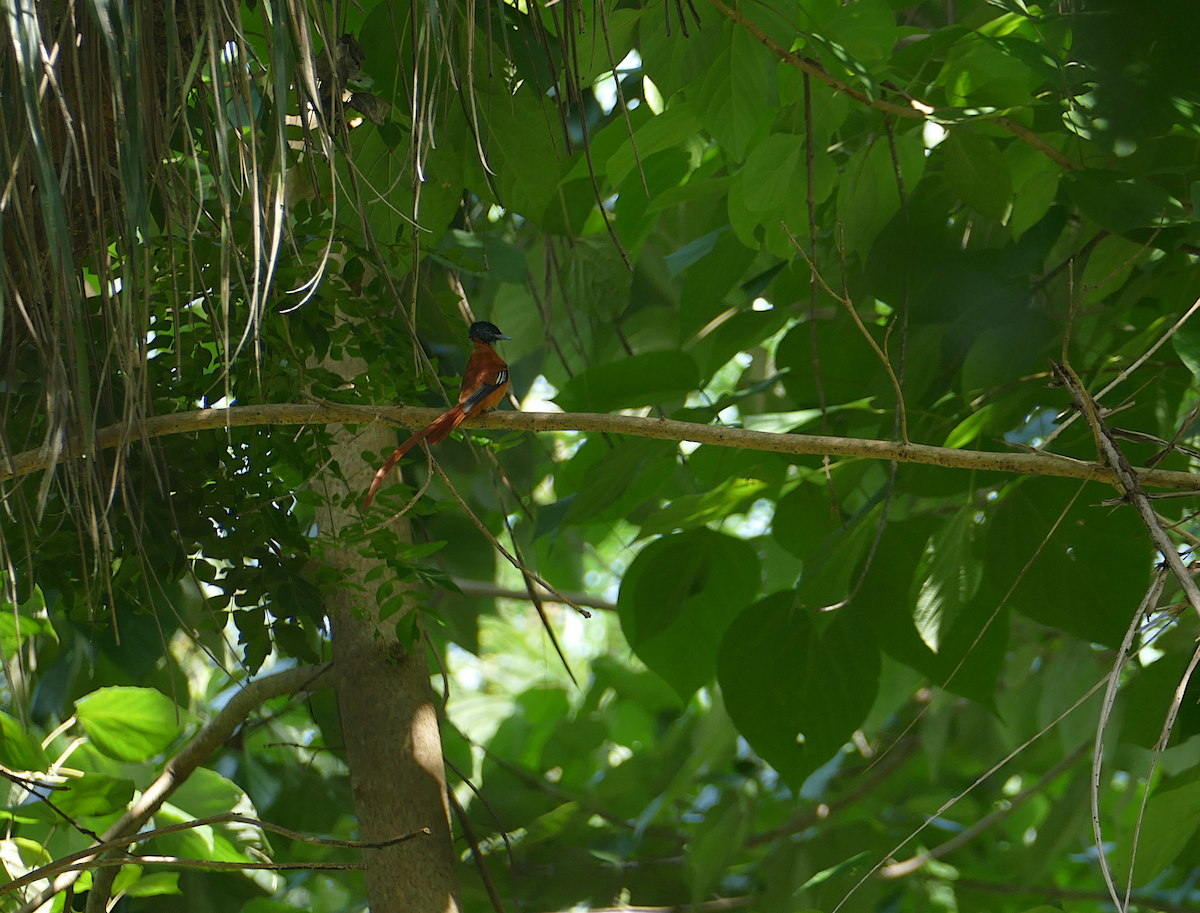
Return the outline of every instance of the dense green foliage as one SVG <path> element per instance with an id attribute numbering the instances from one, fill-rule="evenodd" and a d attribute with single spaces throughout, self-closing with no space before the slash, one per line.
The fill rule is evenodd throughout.
<path id="1" fill-rule="evenodd" d="M 163 142 L 161 166 L 125 149 L 114 245 L 70 246 L 76 223 L 45 188 L 5 233 L 3 432 L 6 455 L 88 438 L 97 427 L 206 406 L 314 402 L 444 404 L 468 353 L 460 298 L 513 339 L 500 345 L 524 408 L 637 414 L 879 440 L 901 435 L 894 383 L 866 333 L 891 361 L 910 441 L 989 451 L 1040 447 L 1063 422 L 1070 397 L 1052 384 L 1048 361 L 1066 358 L 1111 413 L 1132 462 L 1189 470 L 1196 417 L 1200 398 L 1200 318 L 1187 322 L 1128 377 L 1122 375 L 1200 296 L 1200 83 L 1192 52 L 1200 11 L 1188 4 L 1092 0 L 1043 8 L 1015 0 L 748 0 L 730 11 L 710 0 L 427 5 L 319 3 L 312 22 L 260 0 L 234 9 L 238 38 L 212 63 L 203 41 L 174 48 Z M 1107 675 L 1154 572 L 1154 551 L 1139 518 L 1104 485 L 850 458 L 801 457 L 610 435 L 470 433 L 433 453 L 477 518 L 553 586 L 614 604 L 586 619 L 547 603 L 573 682 L 530 603 L 494 595 L 525 583 L 475 525 L 418 450 L 343 543 L 382 563 L 362 596 L 413 650 L 427 631 L 435 687 L 448 689 L 442 745 L 486 867 L 509 910 L 685 904 L 729 896 L 763 911 L 1021 911 L 1045 902 L 1090 912 L 1108 903 L 1089 815 L 1089 763 Z M 246 677 L 330 656 L 321 596 L 344 583 L 326 566 L 314 516 L 344 455 L 327 428 L 258 426 L 159 437 L 5 483 L 3 546 L 8 601 L 0 629 L 6 671 L 0 761 L 12 770 L 68 773 L 57 807 L 99 833 Z M 1198 635 L 1196 617 L 1172 583 L 1137 631 L 1107 735 L 1099 797 L 1105 851 L 1123 887 L 1146 792 L 1133 884 L 1138 906 L 1178 909 L 1200 900 L 1200 684 L 1190 686 L 1166 751 L 1152 751 Z M 355 826 L 333 696 L 271 702 L 169 801 L 156 826 L 236 809 L 306 833 L 353 837 Z M 125 869 L 119 910 L 361 910 L 366 891 L 360 872 L 212 873 Z M 353 861 L 358 853 L 219 826 L 153 840 L 140 851 L 222 861 Z M 89 843 L 43 802 L 12 786 L 0 856 L 11 877 Z M 326 147 L 305 127 L 305 47 L 350 34 L 347 109 L 335 104 Z M 0 108 L 11 125 L 44 102 L 20 95 L 38 69 L 16 40 L 6 46 Z M 1155 502 L 1182 547 L 1200 540 L 1189 499 Z M 458 843 L 466 909 L 491 909 L 465 834 Z M 1087 422 L 1074 421 L 1047 448 L 1086 461 L 1097 454 Z M 41 285 L 6 259 L 44 243 L 58 277 Z M 383 523 L 417 494 L 410 545 Z M 935 858 L 864 880 L 869 867 L 925 851 Z M 41 321 L 31 302 L 55 299 L 75 321 Z M 992 813 L 997 820 L 958 846 L 936 849 Z M 117 45 L 142 26 L 118 16 Z M 359 357 L 352 384 L 332 366 Z M 410 583 L 420 612 L 400 614 Z M 5 174 L 27 152 L 5 147 Z M 278 223 L 267 201 L 287 187 Z"/>

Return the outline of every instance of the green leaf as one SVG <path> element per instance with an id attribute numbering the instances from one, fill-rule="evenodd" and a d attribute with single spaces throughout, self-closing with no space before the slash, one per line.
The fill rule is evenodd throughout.
<path id="1" fill-rule="evenodd" d="M 846 246 L 865 261 L 874 239 L 900 208 L 895 169 L 887 141 L 877 140 L 873 145 L 859 149 L 845 166 L 838 192 L 838 213 L 844 225 Z M 907 194 L 913 194 L 923 172 L 925 163 L 924 149 L 919 136 L 912 134 L 896 135 L 897 154 Z"/>
<path id="2" fill-rule="evenodd" d="M 766 49 L 746 29 L 726 27 L 730 37 L 729 43 L 708 68 L 697 99 L 697 105 L 702 114 L 704 125 L 725 149 L 732 160 L 740 161 L 744 158 L 750 141 L 767 110 L 774 72 L 774 60 Z"/>
<path id="3" fill-rule="evenodd" d="M 180 873 L 176 872 L 157 872 L 147 875 L 142 875 L 125 890 L 125 896 L 132 897 L 143 897 L 169 895 L 181 895 L 182 891 L 178 884 Z M 117 893 L 114 885 L 114 895 Z"/>
<path id="4" fill-rule="evenodd" d="M 160 753 L 172 744 L 181 732 L 184 724 L 192 721 L 192 715 L 180 709 L 166 696 L 152 688 L 120 687 L 100 688 L 75 702 L 77 716 L 92 744 L 102 753 L 117 760 L 135 762 L 147 760 Z"/>
<path id="5" fill-rule="evenodd" d="M 1006 608 L 995 614 L 1004 593 L 981 592 L 966 606 L 950 629 L 940 631 L 939 652 L 935 653 L 921 639 L 914 625 L 908 587 L 896 581 L 910 581 L 928 540 L 939 531 L 939 525 L 934 518 L 921 518 L 888 524 L 854 605 L 861 607 L 865 625 L 869 627 L 883 651 L 948 690 L 992 708 L 996 681 L 1004 667 L 1009 641 L 1009 616 Z"/>
<path id="6" fill-rule="evenodd" d="M 489 163 L 496 172 L 495 181 L 504 206 L 535 222 L 541 219 L 556 190 L 556 179 L 547 179 L 560 173 L 559 155 L 551 136 L 545 127 L 546 112 L 531 90 L 518 91 L 514 97 L 509 95 L 502 81 L 498 81 L 487 105 L 480 105 L 481 122 L 486 114 L 487 130 L 483 142 Z"/>
<path id="7" fill-rule="evenodd" d="M 720 485 L 700 495 L 690 495 L 675 499 L 666 507 L 649 515 L 643 523 L 639 538 L 671 532 L 675 530 L 690 530 L 723 519 L 734 511 L 739 505 L 768 487 L 766 482 L 755 479 L 730 478 Z"/>
<path id="8" fill-rule="evenodd" d="M 797 604 L 812 609 L 818 609 L 839 603 L 849 597 L 860 561 L 871 540 L 876 534 L 878 520 L 882 509 L 879 503 L 869 510 L 862 511 L 849 526 L 840 527 L 818 544 L 805 558 L 804 572 L 796 589 Z"/>
<path id="9" fill-rule="evenodd" d="M 1181 216 L 1181 206 L 1167 191 L 1145 178 L 1129 176 L 1116 172 L 1087 169 L 1070 172 L 1065 184 L 1067 192 L 1086 216 L 1102 227 L 1116 235 L 1134 228 L 1156 226 Z"/>
<path id="10" fill-rule="evenodd" d="M 694 360 L 683 352 L 672 350 L 637 355 L 611 363 L 597 365 L 572 378 L 554 400 L 567 412 L 606 412 L 680 400 L 699 386 L 699 372 Z"/>
<path id="11" fill-rule="evenodd" d="M 823 479 L 815 479 L 801 484 L 778 500 L 772 523 L 772 536 L 789 552 L 804 561 L 828 536 L 833 534 L 839 525 L 833 513 L 831 501 Z"/>
<path id="12" fill-rule="evenodd" d="M 1191 775 L 1185 783 L 1174 788 L 1161 789 L 1148 800 L 1136 851 L 1136 868 L 1133 880 L 1134 887 L 1142 886 L 1165 870 L 1179 855 L 1200 826 L 1200 780 Z M 1114 878 L 1120 886 L 1127 882 L 1133 857 L 1133 828 L 1128 828 L 1116 851 L 1112 864 Z"/>
<path id="13" fill-rule="evenodd" d="M 20 771 L 44 771 L 48 769 L 51 762 L 37 739 L 22 726 L 20 722 L 4 713 L 0 713 L 0 762 L 10 769 Z"/>
<path id="14" fill-rule="evenodd" d="M 651 119 L 634 132 L 637 149 L 637 154 L 643 162 L 655 153 L 678 146 L 700 130 L 701 124 L 689 103 L 683 103 L 673 106 L 658 116 Z M 605 170 L 612 185 L 619 186 L 637 166 L 633 146 L 627 138 L 607 160 Z"/>
<path id="15" fill-rule="evenodd" d="M 231 812 L 247 798 L 242 788 L 213 770 L 206 768 L 199 768 L 171 795 L 172 804 L 195 817 L 204 817 Z"/>
<path id="16" fill-rule="evenodd" d="M 1192 374 L 1198 384 L 1200 384 L 1200 317 L 1193 315 L 1176 332 L 1171 341 L 1174 348 L 1180 359 Z"/>
<path id="17" fill-rule="evenodd" d="M 754 258 L 754 250 L 746 247 L 733 232 L 720 229 L 712 239 L 712 245 L 706 253 L 687 266 L 680 298 L 680 337 L 689 340 L 728 307 L 726 299 L 744 275 Z"/>
<path id="18" fill-rule="evenodd" d="M 838 875 L 854 869 L 862 862 L 869 858 L 870 854 L 866 851 L 862 851 L 839 864 L 821 871 L 811 877 L 801 887 L 796 890 L 796 894 L 817 886 Z"/>
<path id="19" fill-rule="evenodd" d="M 1007 605 L 1043 624 L 1073 633 L 1087 642 L 1118 645 L 1128 625 L 1130 606 L 1136 606 L 1147 588 L 1153 552 L 1143 528 L 1133 512 L 1098 510 L 1090 506 L 1093 496 L 1083 492 L 1018 583 Z M 1015 582 L 1077 488 L 1077 483 L 1047 479 L 1028 479 L 1007 494 L 988 525 L 980 596 L 995 605 Z"/>
<path id="20" fill-rule="evenodd" d="M 561 256 L 562 264 L 558 277 L 569 307 L 577 308 L 602 320 L 614 320 L 624 312 L 629 304 L 632 275 L 615 247 L 608 238 L 578 238 L 570 249 Z"/>
<path id="21" fill-rule="evenodd" d="M 939 652 L 941 641 L 977 591 L 982 573 L 981 563 L 974 557 L 972 546 L 974 535 L 976 510 L 972 505 L 963 508 L 927 541 L 916 570 L 910 591 L 910 601 L 913 607 L 913 621 L 923 641 L 935 653 Z"/>
<path id="22" fill-rule="evenodd" d="M 594 463 L 589 466 L 562 522 L 566 525 L 585 523 L 606 511 L 632 491 L 638 503 L 653 493 L 653 488 L 649 489 L 639 481 L 648 474 L 654 480 L 660 476 L 656 469 L 665 464 L 668 472 L 674 467 L 677 448 L 670 443 L 641 439 L 621 440 L 614 449 L 609 449 Z M 636 507 L 637 503 L 629 503 L 628 508 Z"/>
<path id="23" fill-rule="evenodd" d="M 506 283 L 524 284 L 526 275 L 527 265 L 524 252 L 493 233 L 475 233 L 453 229 L 446 233 L 431 256 L 454 269 L 490 277 Z"/>
<path id="24" fill-rule="evenodd" d="M 133 799 L 134 785 L 132 780 L 114 778 L 100 774 L 88 773 L 83 778 L 70 780 L 67 792 L 53 793 L 51 800 L 65 813 L 74 817 L 86 817 L 107 815 L 124 808 Z"/>
<path id="25" fill-rule="evenodd" d="M 942 147 L 945 151 L 945 176 L 948 187 L 969 206 L 987 217 L 999 220 L 1005 216 L 1012 194 L 1012 184 L 1007 161 L 991 139 L 966 127 L 953 127 Z"/>
<path id="26" fill-rule="evenodd" d="M 1014 240 L 1019 240 L 1031 227 L 1039 222 L 1049 210 L 1056 197 L 1061 177 L 1060 173 L 1047 171 L 1034 174 L 1016 192 L 1009 224 Z"/>
<path id="27" fill-rule="evenodd" d="M 888 59 L 898 38 L 895 13 L 885 0 L 856 0 L 856 2 L 842 5 L 837 12 L 821 25 L 820 34 L 838 43 L 858 62 L 870 66 Z"/>
<path id="28" fill-rule="evenodd" d="M 793 177 L 798 172 L 803 176 L 805 172 L 805 143 L 801 136 L 790 134 L 774 134 L 757 145 L 747 160 L 743 173 L 747 188 L 744 198 L 745 205 L 750 211 L 761 212 L 777 209 L 789 190 Z"/>
<path id="29" fill-rule="evenodd" d="M 991 421 L 996 409 L 994 403 L 988 403 L 977 411 L 973 412 L 964 419 L 950 432 L 942 446 L 951 449 L 961 449 L 975 442 L 983 433 Z"/>
<path id="30" fill-rule="evenodd" d="M 727 624 L 755 597 L 759 583 L 759 559 L 750 543 L 702 528 L 658 539 L 640 552 L 626 572 L 619 595 L 618 610 L 624 635 L 639 658 L 672 686 L 685 701 L 698 688 L 708 682 L 716 671 L 717 651 Z"/>
<path id="31" fill-rule="evenodd" d="M 643 16 L 639 23 L 640 47 L 644 71 L 659 89 L 664 99 L 669 100 L 684 86 L 704 75 L 721 49 L 724 42 L 724 19 L 712 5 L 695 4 L 701 25 L 689 14 L 686 31 L 682 28 L 674 8 L 666 10 L 656 7 Z"/>
<path id="32" fill-rule="evenodd" d="M 879 690 L 880 658 L 868 627 L 852 608 L 839 610 L 831 619 L 799 607 L 792 592 L 783 592 L 767 597 L 744 610 L 729 627 L 722 641 L 718 662 L 718 676 L 729 715 L 752 747 L 797 791 L 808 776 L 836 754 L 865 720 Z"/>
<path id="33" fill-rule="evenodd" d="M 581 87 L 592 85 L 598 77 L 609 72 L 623 60 L 630 50 L 637 25 L 644 12 L 640 9 L 621 8 L 608 10 L 605 16 L 608 34 L 612 47 L 612 57 L 608 51 L 608 44 L 603 40 L 578 41 L 578 73 Z M 598 15 L 595 7 L 587 6 L 582 11 L 588 25 L 587 32 L 591 36 L 604 25 L 593 17 Z"/>

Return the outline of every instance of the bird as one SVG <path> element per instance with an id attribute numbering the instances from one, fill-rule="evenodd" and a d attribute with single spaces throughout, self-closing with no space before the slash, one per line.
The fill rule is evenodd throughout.
<path id="1" fill-rule="evenodd" d="M 511 339 L 488 321 L 477 321 L 470 326 L 468 335 L 473 344 L 473 350 L 465 368 L 459 400 L 455 406 L 426 426 L 413 434 L 396 449 L 376 474 L 362 505 L 363 512 L 367 510 L 390 471 L 411 448 L 424 439 L 430 444 L 438 444 L 447 438 L 466 417 L 489 411 L 497 406 L 506 394 L 509 384 L 508 366 L 494 348 L 496 342 Z"/>

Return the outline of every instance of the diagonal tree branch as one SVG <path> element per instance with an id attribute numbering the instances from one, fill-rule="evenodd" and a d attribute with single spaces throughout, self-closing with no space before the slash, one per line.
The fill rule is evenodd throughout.
<path id="1" fill-rule="evenodd" d="M 180 752 L 168 761 L 159 777 L 145 789 L 129 810 L 101 835 L 106 843 L 138 832 L 169 797 L 203 762 L 233 734 L 253 709 L 270 699 L 299 691 L 323 689 L 334 685 L 337 677 L 331 673 L 332 663 L 321 666 L 302 666 L 264 677 L 246 684 L 225 706 Z M 56 877 L 50 886 L 19 908 L 18 913 L 33 913 L 59 893 L 74 885 L 82 871 L 67 871 Z"/>
<path id="2" fill-rule="evenodd" d="M 898 104 L 882 99 L 875 99 L 832 75 L 817 61 L 789 51 L 765 34 L 755 23 L 738 11 L 729 7 L 720 0 L 709 1 L 727 18 L 746 30 L 757 40 L 784 62 L 803 71 L 839 92 L 867 106 L 902 118 L 924 120 L 928 115 L 937 114 L 943 117 L 969 117 L 966 110 L 954 108 L 935 108 L 910 98 L 908 104 Z M 1078 164 L 1048 143 L 1031 130 L 1006 116 L 997 115 L 988 117 L 976 117 L 970 119 L 990 122 L 1012 133 L 1019 139 L 1045 155 L 1067 171 L 1079 168 Z"/>
<path id="3" fill-rule="evenodd" d="M 535 413 L 498 411 L 465 420 L 463 428 L 534 432 L 571 431 L 618 434 L 789 454 L 829 455 L 885 460 L 972 470 L 1081 479 L 1120 484 L 1119 474 L 1107 465 L 1044 452 L 1011 453 L 952 449 L 930 445 L 821 435 L 775 433 L 665 419 L 611 414 L 577 413 Z M 267 425 L 348 424 L 366 425 L 378 419 L 419 428 L 440 415 L 439 410 L 413 407 L 376 407 L 323 403 L 319 405 L 272 404 L 189 411 L 147 418 L 130 427 L 120 423 L 97 431 L 96 447 L 109 449 L 120 443 L 205 430 Z M 1140 485 L 1185 491 L 1200 491 L 1200 474 L 1135 468 L 1133 472 Z M 52 456 L 41 448 L 14 455 L 0 470 L 0 481 L 31 474 L 49 466 Z M 79 458 L 84 449 L 72 441 L 68 454 Z"/>

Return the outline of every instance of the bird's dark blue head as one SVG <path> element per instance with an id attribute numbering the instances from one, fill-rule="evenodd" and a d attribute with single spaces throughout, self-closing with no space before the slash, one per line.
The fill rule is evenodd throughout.
<path id="1" fill-rule="evenodd" d="M 472 324 L 469 330 L 470 339 L 489 344 L 494 344 L 500 340 L 509 340 L 509 337 L 501 333 L 499 329 L 492 323 L 485 321 L 479 321 Z"/>

